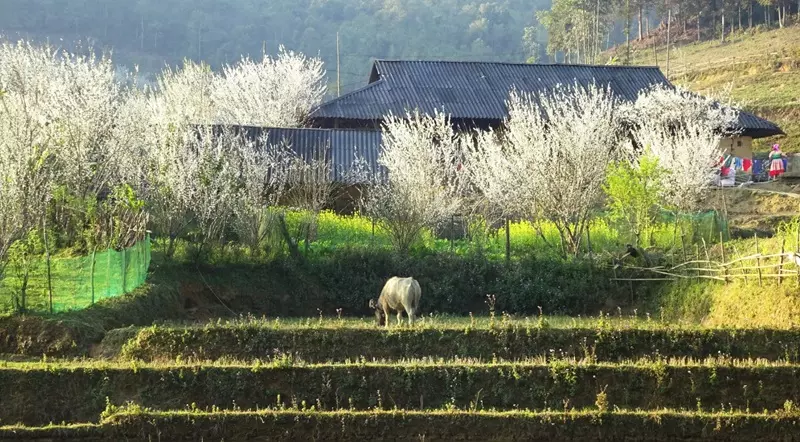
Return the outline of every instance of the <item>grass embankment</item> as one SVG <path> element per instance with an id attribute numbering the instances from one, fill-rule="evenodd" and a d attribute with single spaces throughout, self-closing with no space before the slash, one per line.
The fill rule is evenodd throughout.
<path id="1" fill-rule="evenodd" d="M 279 359 L 267 364 L 207 363 L 197 364 L 108 364 L 74 363 L 6 364 L 0 368 L 0 383 L 5 387 L 0 402 L 0 424 L 46 425 L 51 422 L 95 422 L 108 404 L 133 403 L 158 410 L 179 410 L 191 406 L 202 410 L 313 407 L 317 410 L 363 410 L 386 409 L 426 410 L 447 408 L 489 410 L 495 409 L 562 410 L 584 409 L 595 406 L 599 394 L 603 394 L 609 408 L 635 409 L 732 410 L 776 410 L 800 395 L 800 366 L 778 362 L 715 359 L 711 360 L 640 361 L 615 364 L 552 360 L 483 363 L 463 360 L 431 360 L 375 363 L 311 364 Z"/>
<path id="2" fill-rule="evenodd" d="M 785 28 L 766 31 L 756 30 L 732 34 L 724 44 L 717 39 L 700 43 L 680 44 L 672 49 L 669 75 L 671 80 L 701 93 L 720 92 L 731 85 L 731 97 L 746 109 L 779 125 L 789 137 L 779 140 L 785 152 L 800 152 L 800 24 Z M 633 64 L 656 65 L 654 50 L 650 47 L 634 52 Z M 666 50 L 663 45 L 658 52 L 658 64 L 666 74 Z M 758 140 L 755 147 L 763 151 L 767 149 L 775 140 Z"/>
<path id="3" fill-rule="evenodd" d="M 52 426 L 42 428 L 0 427 L 0 437 L 4 440 L 212 440 L 287 440 L 343 441 L 364 440 L 439 441 L 463 440 L 486 441 L 559 441 L 635 440 L 668 441 L 678 440 L 695 441 L 721 440 L 730 441 L 783 441 L 800 430 L 799 416 L 794 412 L 770 414 L 676 412 L 668 410 L 647 412 L 640 411 L 523 412 L 408 411 L 332 412 L 306 411 L 249 411 L 208 412 L 186 411 L 156 412 L 141 410 L 116 412 L 97 425 Z"/>
<path id="4" fill-rule="evenodd" d="M 172 361 L 182 359 L 210 360 L 228 358 L 241 360 L 264 359 L 289 355 L 307 361 L 335 361 L 437 357 L 446 358 L 461 357 L 514 359 L 552 354 L 558 357 L 592 358 L 603 362 L 654 356 L 704 358 L 710 356 L 727 355 L 736 358 L 758 358 L 800 360 L 800 332 L 793 330 L 763 329 L 713 329 L 676 327 L 658 324 L 615 328 L 607 318 L 598 319 L 594 327 L 551 328 L 543 318 L 526 321 L 506 322 L 499 318 L 493 327 L 421 325 L 412 329 L 393 329 L 388 332 L 375 326 L 338 324 L 336 320 L 321 324 L 281 325 L 279 321 L 255 320 L 213 324 L 200 327 L 153 326 L 139 331 L 122 347 L 122 357 L 151 361 Z"/>

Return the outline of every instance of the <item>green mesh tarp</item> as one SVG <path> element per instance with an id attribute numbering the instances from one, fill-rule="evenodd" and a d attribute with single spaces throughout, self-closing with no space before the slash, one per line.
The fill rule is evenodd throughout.
<path id="1" fill-rule="evenodd" d="M 675 224 L 676 215 L 680 226 L 689 241 L 696 241 L 705 240 L 708 244 L 720 241 L 720 233 L 725 240 L 730 239 L 727 219 L 716 211 L 709 211 L 697 213 L 683 213 L 675 214 L 664 210 L 660 215 L 660 222 L 667 224 Z"/>
<path id="2" fill-rule="evenodd" d="M 6 267 L 4 276 L 0 284 L 0 313 L 16 311 L 39 312 L 58 312 L 84 308 L 102 299 L 118 296 L 130 292 L 145 282 L 151 258 L 150 238 L 148 237 L 129 248 L 119 251 L 110 249 L 88 256 L 73 258 L 50 258 L 50 284 L 48 284 L 47 261 L 42 257 L 36 257 L 25 267 L 18 265 Z M 28 275 L 26 283 L 25 272 L 26 267 Z"/>

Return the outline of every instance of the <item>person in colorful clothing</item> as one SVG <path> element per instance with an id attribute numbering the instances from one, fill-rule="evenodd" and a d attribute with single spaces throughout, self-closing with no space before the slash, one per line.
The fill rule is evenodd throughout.
<path id="1" fill-rule="evenodd" d="M 769 175 L 771 180 L 775 180 L 781 175 L 785 172 L 784 154 L 782 153 L 778 144 L 772 146 L 772 150 L 769 156 L 770 162 L 770 166 Z"/>

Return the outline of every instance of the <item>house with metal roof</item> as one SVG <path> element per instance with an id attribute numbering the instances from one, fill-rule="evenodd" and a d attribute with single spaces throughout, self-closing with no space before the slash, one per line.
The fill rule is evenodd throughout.
<path id="1" fill-rule="evenodd" d="M 337 191 L 333 198 L 333 209 L 340 213 L 351 213 L 356 209 L 364 182 L 376 178 L 375 174 L 379 174 L 378 178 L 385 178 L 384 168 L 378 164 L 382 135 L 380 131 L 367 130 L 310 128 L 288 128 L 241 126 L 235 126 L 236 130 L 247 139 L 251 140 L 258 146 L 282 146 L 307 161 L 322 159 L 329 165 L 329 179 L 337 185 Z M 360 171 L 368 174 L 355 173 Z"/>
<path id="2" fill-rule="evenodd" d="M 380 149 L 382 136 L 381 131 L 344 129 L 255 127 L 256 126 L 237 126 L 237 130 L 247 138 L 263 145 L 281 145 L 307 161 L 314 159 L 324 159 L 330 166 L 330 181 L 346 185 L 358 184 L 358 178 L 352 172 L 358 160 L 370 171 L 381 171 L 378 162 L 378 156 Z"/>
<path id="3" fill-rule="evenodd" d="M 535 93 L 552 89 L 558 85 L 573 84 L 607 86 L 618 98 L 628 101 L 636 100 L 640 92 L 656 84 L 661 84 L 673 87 L 658 67 L 569 65 L 565 64 L 527 64 L 490 62 L 378 60 L 374 63 L 366 86 L 322 104 L 310 113 L 311 126 L 326 128 L 354 128 L 378 130 L 384 117 L 390 114 L 401 115 L 412 109 L 431 114 L 438 110 L 450 115 L 451 121 L 462 127 L 498 127 L 508 115 L 506 102 L 512 89 L 527 93 Z M 750 113 L 740 112 L 738 128 L 741 132 L 739 137 L 725 140 L 724 143 L 742 154 L 750 149 L 752 139 L 784 134 L 777 125 Z"/>

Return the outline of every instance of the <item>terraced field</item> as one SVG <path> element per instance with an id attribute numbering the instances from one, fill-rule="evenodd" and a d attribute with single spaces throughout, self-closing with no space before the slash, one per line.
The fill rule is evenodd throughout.
<path id="1" fill-rule="evenodd" d="M 459 440 L 521 441 L 526 440 L 800 440 L 800 412 L 795 405 L 800 397 L 800 331 L 755 329 L 704 329 L 663 324 L 657 321 L 629 319 L 463 319 L 425 320 L 413 328 L 379 329 L 364 320 L 248 320 L 196 326 L 158 326 L 114 331 L 100 347 L 107 359 L 62 361 L 0 362 L 0 440 L 397 440 L 410 441 Z"/>

